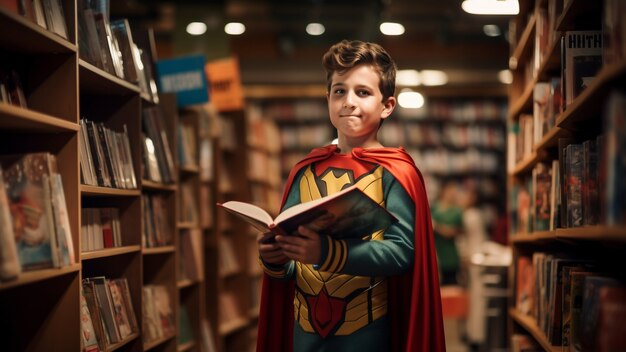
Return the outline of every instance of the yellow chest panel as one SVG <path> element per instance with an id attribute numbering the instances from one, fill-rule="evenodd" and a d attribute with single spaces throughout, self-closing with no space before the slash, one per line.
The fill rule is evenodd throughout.
<path id="1" fill-rule="evenodd" d="M 310 316 L 306 296 L 318 296 L 323 289 L 331 297 L 342 299 L 346 301 L 345 317 L 334 335 L 348 335 L 375 320 L 385 315 L 387 311 L 387 284 L 385 278 L 379 278 L 318 271 L 311 265 L 303 264 L 296 262 L 296 282 L 297 288 L 294 301 L 295 317 L 304 331 L 315 332 L 309 320 Z M 319 186 L 325 187 L 326 194 L 332 194 L 341 190 L 347 185 L 355 184 L 373 199 L 383 204 L 383 185 L 382 180 L 383 170 L 380 166 L 355 181 L 348 170 L 329 169 L 317 178 L 309 165 L 300 181 L 301 202 L 317 199 L 323 196 Z M 383 236 L 383 230 L 371 235 L 371 240 L 381 240 Z"/>

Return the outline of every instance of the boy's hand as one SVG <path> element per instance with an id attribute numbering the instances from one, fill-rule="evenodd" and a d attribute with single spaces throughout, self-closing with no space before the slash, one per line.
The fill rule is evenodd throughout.
<path id="1" fill-rule="evenodd" d="M 260 256 L 264 262 L 271 264 L 281 265 L 289 261 L 289 259 L 284 253 L 279 243 L 273 242 L 269 242 L 267 241 L 271 234 L 267 233 L 260 233 L 257 237 L 258 248 Z"/>
<path id="2" fill-rule="evenodd" d="M 277 235 L 276 239 L 278 243 L 287 257 L 305 264 L 318 264 L 321 254 L 321 246 L 319 234 L 315 231 L 304 226 L 299 226 L 297 235 L 289 236 Z"/>

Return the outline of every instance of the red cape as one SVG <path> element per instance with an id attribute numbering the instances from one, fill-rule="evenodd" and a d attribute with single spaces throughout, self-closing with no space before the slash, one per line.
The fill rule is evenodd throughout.
<path id="1" fill-rule="evenodd" d="M 389 309 L 392 338 L 391 351 L 445 351 L 445 345 L 437 264 L 429 206 L 422 176 L 410 157 L 403 149 L 387 148 L 361 149 L 357 148 L 351 153 L 360 160 L 381 165 L 397 179 L 415 203 L 415 256 L 413 270 L 401 276 L 389 277 Z M 294 314 L 293 306 L 294 292 L 294 280 L 279 281 L 264 274 L 258 328 L 257 351 L 269 352 L 292 351 Z M 315 149 L 293 168 L 286 183 L 286 189 L 289 189 L 298 170 L 314 162 L 328 158 L 337 150 L 336 144 Z M 284 193 L 282 203 L 286 200 L 287 192 Z"/>

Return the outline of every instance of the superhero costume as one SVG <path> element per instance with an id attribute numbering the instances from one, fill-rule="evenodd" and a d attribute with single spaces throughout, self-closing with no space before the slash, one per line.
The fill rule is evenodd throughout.
<path id="1" fill-rule="evenodd" d="M 283 206 L 333 193 L 345 185 L 354 182 L 376 200 L 383 201 L 384 192 L 394 192 L 405 197 L 406 201 L 386 205 L 388 209 L 394 208 L 394 214 L 410 209 L 409 217 L 414 224 L 403 224 L 404 230 L 387 229 L 384 242 L 370 243 L 382 239 L 382 233 L 373 234 L 371 240 L 359 250 L 359 240 L 339 241 L 328 238 L 322 239 L 322 262 L 319 267 L 294 263 L 283 266 L 264 266 L 265 270 L 257 347 L 258 351 L 290 351 L 293 346 L 294 320 L 297 324 L 296 331 L 299 337 L 304 333 L 313 332 L 322 337 L 333 336 L 350 340 L 352 336 L 368 336 L 361 333 L 373 326 L 377 328 L 384 319 L 388 318 L 391 344 L 387 349 L 395 351 L 445 351 L 437 268 L 428 205 L 421 176 L 409 156 L 401 149 L 391 148 L 355 149 L 348 155 L 337 154 L 337 147 L 333 145 L 314 150 L 293 168 L 287 183 L 287 190 L 298 188 L 299 192 L 286 192 L 283 198 Z M 389 249 L 384 247 L 407 238 L 401 234 L 409 228 L 410 243 Z M 382 265 L 376 273 L 377 264 L 396 260 L 400 263 L 396 266 Z M 282 281 L 273 278 L 289 277 L 295 272 L 297 279 Z M 357 258 L 369 256 L 369 261 L 359 263 Z M 364 265 L 368 276 L 359 276 L 359 269 L 362 273 Z M 370 254 L 362 252 L 363 247 L 375 252 Z M 414 256 L 403 253 L 408 247 Z M 364 343 L 355 337 L 352 344 Z M 400 218 L 408 218 L 405 213 Z"/>

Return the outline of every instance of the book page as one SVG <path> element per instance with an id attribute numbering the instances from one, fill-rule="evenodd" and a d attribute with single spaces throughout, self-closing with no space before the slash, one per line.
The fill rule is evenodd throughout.
<path id="1" fill-rule="evenodd" d="M 262 232 L 268 231 L 270 226 L 274 221 L 272 217 L 267 212 L 261 208 L 252 204 L 236 201 L 229 201 L 222 204 L 218 202 L 218 205 L 233 214 L 239 216 Z"/>

